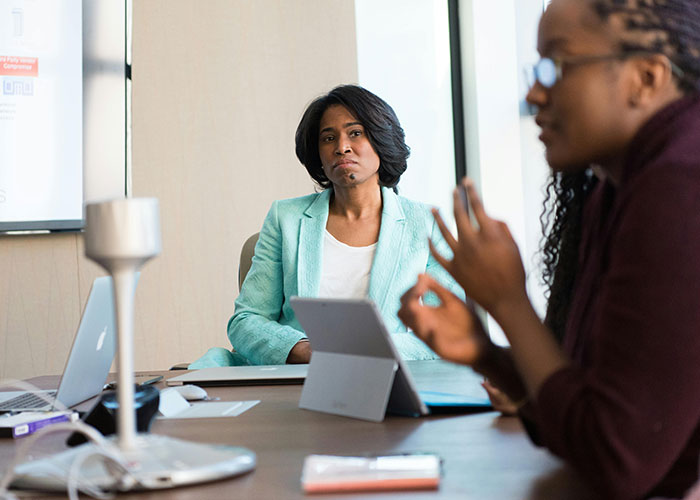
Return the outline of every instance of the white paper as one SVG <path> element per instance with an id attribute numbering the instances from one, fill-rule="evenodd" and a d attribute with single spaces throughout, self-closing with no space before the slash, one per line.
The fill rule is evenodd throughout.
<path id="1" fill-rule="evenodd" d="M 159 412 L 163 415 L 158 418 L 169 419 L 215 418 L 224 417 L 236 417 L 254 406 L 260 402 L 259 400 L 245 401 L 206 401 L 190 403 L 174 389 L 165 389 L 160 392 Z"/>

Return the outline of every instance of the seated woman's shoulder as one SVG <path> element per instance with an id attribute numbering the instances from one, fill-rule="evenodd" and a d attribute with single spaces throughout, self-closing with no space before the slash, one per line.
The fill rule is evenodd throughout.
<path id="1" fill-rule="evenodd" d="M 276 200 L 274 204 L 279 211 L 290 212 L 303 212 L 311 206 L 324 192 L 319 193 L 313 193 L 297 197 Z"/>
<path id="2" fill-rule="evenodd" d="M 405 215 L 410 218 L 415 217 L 429 217 L 432 221 L 431 211 L 432 205 L 411 199 L 403 197 L 404 196 L 398 196 L 399 203 L 403 210 Z"/>

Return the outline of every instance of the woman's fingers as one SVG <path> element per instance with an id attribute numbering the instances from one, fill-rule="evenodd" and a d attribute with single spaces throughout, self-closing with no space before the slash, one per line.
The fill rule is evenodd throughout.
<path id="1" fill-rule="evenodd" d="M 428 240 L 430 252 L 438 263 L 447 271 L 452 274 L 451 267 L 452 269 L 452 262 L 441 255 L 430 239 Z"/>
<path id="2" fill-rule="evenodd" d="M 418 326 L 418 321 L 417 317 L 420 313 L 420 310 L 422 306 L 421 299 L 423 295 L 427 292 L 427 285 L 419 279 L 414 286 L 408 289 L 402 296 L 400 300 L 401 304 L 401 307 L 398 312 L 398 316 L 404 324 L 415 330 Z"/>
<path id="3" fill-rule="evenodd" d="M 518 408 L 506 394 L 491 384 L 488 380 L 484 380 L 482 386 L 486 391 L 494 409 L 501 412 L 503 415 L 508 416 L 516 415 Z"/>
<path id="4" fill-rule="evenodd" d="M 435 289 L 436 284 L 432 278 L 426 274 L 422 274 L 418 276 L 416 284 L 407 291 L 401 298 L 401 307 L 398 313 L 398 316 L 404 324 L 412 330 L 415 335 L 429 345 L 433 344 L 433 336 L 434 332 L 432 326 L 434 310 L 422 303 L 421 299 L 428 291 L 432 290 L 438 293 Z"/>
<path id="5" fill-rule="evenodd" d="M 476 231 L 472 224 L 468 214 L 468 208 L 464 206 L 464 201 L 460 193 L 461 187 L 457 187 L 453 192 L 453 199 L 454 209 L 453 209 L 459 240 L 470 239 L 474 237 Z"/>
<path id="6" fill-rule="evenodd" d="M 498 222 L 498 226 L 499 228 L 508 239 L 514 241 L 514 239 L 510 230 L 508 226 L 505 222 L 499 221 Z"/>
<path id="7" fill-rule="evenodd" d="M 451 232 L 447 227 L 438 210 L 436 209 L 432 209 L 432 214 L 434 218 L 443 237 L 454 253 L 458 245 L 458 242 L 454 237 Z"/>
<path id="8" fill-rule="evenodd" d="M 472 180 L 466 177 L 463 181 L 463 185 L 467 192 L 471 208 L 478 223 L 481 230 L 489 231 L 495 221 L 486 214 L 483 203 L 476 189 Z"/>
<path id="9" fill-rule="evenodd" d="M 453 293 L 444 287 L 431 276 L 427 274 L 422 274 L 418 276 L 418 280 L 423 282 L 427 290 L 434 292 L 442 304 L 445 304 L 450 301 L 455 299 L 459 300 Z"/>
<path id="10" fill-rule="evenodd" d="M 415 332 L 419 329 L 417 325 L 416 313 L 418 308 L 420 307 L 418 300 L 414 301 L 408 299 L 404 301 L 402 299 L 402 305 L 397 314 L 398 318 L 409 328 Z"/>

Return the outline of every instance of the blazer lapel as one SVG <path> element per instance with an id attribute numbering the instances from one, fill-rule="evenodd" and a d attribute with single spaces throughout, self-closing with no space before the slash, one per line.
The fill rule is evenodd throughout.
<path id="1" fill-rule="evenodd" d="M 377 304 L 380 311 L 384 309 L 386 298 L 400 264 L 400 256 L 405 227 L 405 215 L 399 203 L 397 195 L 389 188 L 382 187 L 383 204 L 381 224 L 379 237 L 371 273 L 368 296 Z"/>
<path id="2" fill-rule="evenodd" d="M 298 295 L 302 297 L 318 297 L 322 268 L 322 253 L 324 232 L 327 223 L 331 190 L 327 188 L 319 194 L 305 212 L 301 221 L 298 246 L 297 279 Z"/>

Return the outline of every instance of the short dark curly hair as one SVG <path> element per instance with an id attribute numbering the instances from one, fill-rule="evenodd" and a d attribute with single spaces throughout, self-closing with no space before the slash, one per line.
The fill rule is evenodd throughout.
<path id="1" fill-rule="evenodd" d="M 363 125 L 370 143 L 380 159 L 379 174 L 379 182 L 381 186 L 390 187 L 397 191 L 396 187 L 402 174 L 406 170 L 410 149 L 405 142 L 405 134 L 393 109 L 383 100 L 371 92 L 357 85 L 342 85 L 336 87 L 326 94 L 315 99 L 306 109 L 297 128 L 295 137 L 296 147 L 296 155 L 315 182 L 325 190 L 333 185 L 324 173 L 319 153 L 319 142 L 320 122 L 324 112 L 332 105 L 342 105 Z"/>

